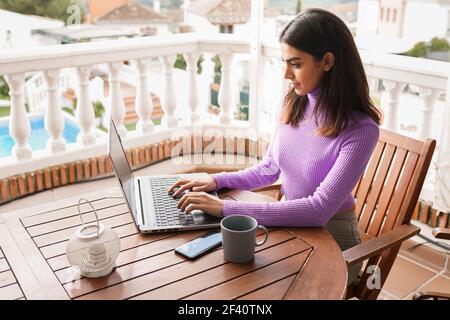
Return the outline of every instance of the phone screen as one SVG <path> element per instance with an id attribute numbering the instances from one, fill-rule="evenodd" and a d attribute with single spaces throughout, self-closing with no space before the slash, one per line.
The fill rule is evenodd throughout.
<path id="1" fill-rule="evenodd" d="M 210 232 L 183 245 L 175 249 L 176 252 L 189 258 L 192 259 L 199 256 L 204 253 L 205 253 L 209 250 L 214 248 L 221 244 L 222 238 L 221 232 L 213 231 L 215 232 Z"/>

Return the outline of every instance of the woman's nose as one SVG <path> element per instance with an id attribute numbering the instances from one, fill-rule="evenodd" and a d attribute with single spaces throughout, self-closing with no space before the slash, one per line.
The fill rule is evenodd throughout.
<path id="1" fill-rule="evenodd" d="M 291 70 L 288 66 L 285 66 L 284 69 L 284 78 L 289 80 L 292 79 L 293 79 L 293 74 Z"/>

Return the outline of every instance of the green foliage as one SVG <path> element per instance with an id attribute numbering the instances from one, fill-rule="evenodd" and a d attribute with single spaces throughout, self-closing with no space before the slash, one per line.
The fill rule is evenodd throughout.
<path id="1" fill-rule="evenodd" d="M 3 76 L 0 76 L 0 99 L 10 100 L 9 92 L 9 88 Z"/>
<path id="2" fill-rule="evenodd" d="M 187 64 L 185 60 L 183 55 L 181 54 L 177 54 L 177 57 L 174 66 L 174 68 L 183 69 L 181 70 L 186 70 Z"/>
<path id="3" fill-rule="evenodd" d="M 221 68 L 222 66 L 221 61 L 219 55 L 215 55 L 212 59 L 213 61 L 215 66 L 214 71 L 214 83 L 220 83 L 221 81 Z"/>
<path id="4" fill-rule="evenodd" d="M 96 101 L 92 102 L 94 113 L 94 114 L 96 118 L 102 117 L 105 111 L 105 109 L 101 101 Z M 77 107 L 77 100 L 75 97 L 72 102 L 72 110 L 67 112 L 74 114 Z M 68 110 L 71 110 L 69 109 L 71 108 L 67 107 Z M 63 110 L 66 110 L 64 107 Z"/>
<path id="5" fill-rule="evenodd" d="M 427 43 L 422 41 L 415 44 L 413 48 L 402 54 L 405 55 L 415 57 L 426 57 L 429 52 L 442 51 L 446 51 L 450 50 L 450 45 L 446 39 L 444 38 L 433 37 L 429 43 Z"/>
<path id="6" fill-rule="evenodd" d="M 104 115 L 105 109 L 103 105 L 102 102 L 98 101 L 95 101 L 93 102 L 94 114 L 96 118 L 102 117 L 103 113 Z"/>
<path id="7" fill-rule="evenodd" d="M 435 37 L 431 39 L 431 43 L 430 50 L 433 51 L 445 51 L 450 50 L 450 45 L 448 41 L 444 38 L 441 38 Z"/>
<path id="8" fill-rule="evenodd" d="M 0 117 L 5 117 L 10 115 L 10 107 L 0 107 Z"/>
<path id="9" fill-rule="evenodd" d="M 69 17 L 72 15 L 72 12 L 68 11 L 69 6 L 74 5 L 74 4 L 79 6 L 81 15 L 80 20 L 82 22 L 85 14 L 83 11 L 82 1 L 78 0 L 0 0 L 0 9 L 3 9 L 20 13 L 25 14 L 43 16 L 56 19 L 59 19 L 67 23 Z"/>
<path id="10" fill-rule="evenodd" d="M 62 110 L 74 116 L 75 114 L 74 115 L 74 110 L 72 108 L 65 106 L 61 108 L 63 109 Z"/>
<path id="11" fill-rule="evenodd" d="M 174 64 L 174 68 L 183 69 L 181 70 L 186 70 L 187 66 L 186 60 L 182 54 L 177 54 L 177 58 Z M 204 60 L 203 54 L 202 56 L 201 54 L 197 62 L 197 74 L 201 74 L 202 72 L 202 63 Z"/>
<path id="12" fill-rule="evenodd" d="M 406 52 L 405 55 L 415 57 L 425 57 L 427 53 L 427 47 L 426 43 L 422 41 L 415 44 L 413 48 Z"/>

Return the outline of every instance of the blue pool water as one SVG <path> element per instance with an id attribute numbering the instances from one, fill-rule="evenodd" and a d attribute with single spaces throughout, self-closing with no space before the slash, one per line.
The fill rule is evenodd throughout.
<path id="1" fill-rule="evenodd" d="M 31 130 L 29 138 L 29 143 L 31 146 L 32 150 L 46 149 L 46 144 L 49 136 L 44 127 L 44 120 L 45 119 L 41 118 L 31 120 Z M 9 127 L 8 122 L 2 122 L 0 125 L 0 158 L 3 157 L 10 156 L 11 152 L 14 142 L 9 133 Z M 77 134 L 80 130 L 74 123 L 66 119 L 63 133 L 63 137 L 67 143 L 71 143 L 76 141 Z"/>

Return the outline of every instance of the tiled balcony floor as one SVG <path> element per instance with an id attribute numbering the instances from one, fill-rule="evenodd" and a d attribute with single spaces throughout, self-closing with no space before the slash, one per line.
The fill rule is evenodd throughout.
<path id="1" fill-rule="evenodd" d="M 450 252 L 435 246 L 424 239 L 418 237 L 414 237 L 403 244 L 389 275 L 386 283 L 378 299 L 403 299 L 410 300 L 416 291 L 433 291 L 450 293 L 450 267 L 449 262 Z M 421 228 L 421 234 L 427 235 L 431 233 L 431 228 L 419 222 L 414 221 L 412 222 Z M 450 241 L 439 241 L 448 245 Z"/>
<path id="2" fill-rule="evenodd" d="M 437 291 L 450 293 L 450 265 L 449 260 L 450 252 L 436 246 L 419 237 L 414 237 L 404 243 L 390 273 L 386 283 L 378 299 L 411 299 L 414 293 L 418 291 Z M 116 187 L 116 182 L 115 178 L 107 179 L 59 188 L 34 195 L 0 206 L 0 213 L 4 213 L 33 206 L 46 201 L 53 201 L 73 196 L 73 194 L 82 191 L 87 193 L 105 188 Z M 174 167 L 169 163 L 163 162 L 138 171 L 137 174 L 141 175 L 150 174 L 160 174 L 171 173 Z M 412 221 L 422 229 L 421 234 L 431 237 L 431 228 L 417 221 Z M 450 245 L 450 241 L 441 240 L 441 242 Z"/>

